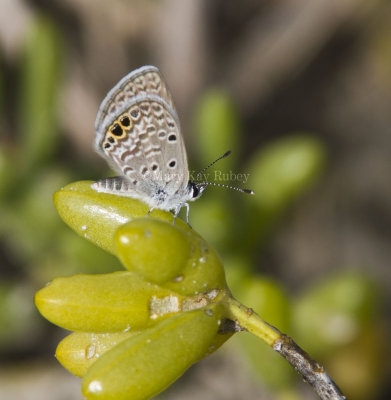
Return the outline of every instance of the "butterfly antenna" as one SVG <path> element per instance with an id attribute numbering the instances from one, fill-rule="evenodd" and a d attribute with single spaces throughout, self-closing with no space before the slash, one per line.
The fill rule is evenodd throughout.
<path id="1" fill-rule="evenodd" d="M 212 166 L 217 162 L 222 159 L 230 155 L 231 154 L 231 150 L 228 150 L 227 152 L 211 163 L 206 167 L 202 169 L 202 170 L 198 172 L 195 178 L 195 181 L 197 181 L 198 177 L 202 175 L 206 170 Z"/>
<path id="2" fill-rule="evenodd" d="M 206 186 L 210 185 L 215 186 L 222 187 L 235 190 L 243 193 L 252 194 L 253 196 L 254 192 L 253 190 L 240 188 L 228 185 L 221 184 L 213 182 L 196 182 L 196 185 L 199 186 Z"/>

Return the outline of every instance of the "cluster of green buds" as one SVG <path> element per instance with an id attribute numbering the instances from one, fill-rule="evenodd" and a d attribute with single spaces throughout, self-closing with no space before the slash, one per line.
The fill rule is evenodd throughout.
<path id="1" fill-rule="evenodd" d="M 321 366 L 310 358 L 288 337 L 264 321 L 251 309 L 245 307 L 232 297 L 226 283 L 223 266 L 215 251 L 193 230 L 182 221 L 172 224 L 172 214 L 155 209 L 147 219 L 148 206 L 139 201 L 114 195 L 99 193 L 91 189 L 91 182 L 84 181 L 69 185 L 56 193 L 54 198 L 57 209 L 64 221 L 82 236 L 116 256 L 127 270 L 97 275 L 79 275 L 55 279 L 36 294 L 35 303 L 42 315 L 54 324 L 74 332 L 61 341 L 55 355 L 62 365 L 75 375 L 83 378 L 82 391 L 87 399 L 123 400 L 127 399 L 140 400 L 150 398 L 163 390 L 178 378 L 193 364 L 213 352 L 236 331 L 246 330 L 258 337 L 280 354 L 311 384 L 322 399 L 343 400 L 343 396 Z"/>
<path id="2" fill-rule="evenodd" d="M 97 275 L 79 275 L 55 279 L 36 294 L 36 305 L 43 316 L 53 323 L 74 332 L 61 341 L 55 354 L 60 363 L 72 373 L 83 378 L 82 391 L 88 399 L 146 399 L 158 393 L 183 374 L 189 366 L 216 350 L 232 334 L 223 332 L 226 313 L 225 299 L 228 295 L 223 267 L 216 253 L 196 232 L 180 221 L 175 225 L 165 220 L 173 217 L 168 213 L 157 210 L 148 218 L 136 218 L 148 214 L 147 206 L 135 200 L 107 194 L 99 194 L 90 188 L 91 182 L 79 182 L 68 186 L 55 194 L 55 204 L 62 218 L 81 235 L 117 256 L 127 270 Z"/>

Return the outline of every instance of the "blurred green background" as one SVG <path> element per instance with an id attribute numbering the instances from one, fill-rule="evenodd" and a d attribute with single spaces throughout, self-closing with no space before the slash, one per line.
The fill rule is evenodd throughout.
<path id="1" fill-rule="evenodd" d="M 106 92 L 126 73 L 145 64 L 157 65 L 166 78 L 178 110 L 190 160 L 190 171 L 197 171 L 231 148 L 233 154 L 208 171 L 208 180 L 255 190 L 255 197 L 210 186 L 200 201 L 191 204 L 190 219 L 193 227 L 218 250 L 226 266 L 228 282 L 235 296 L 290 336 L 327 368 L 350 400 L 391 398 L 388 334 L 390 322 L 391 202 L 391 5 L 389 1 L 293 0 L 271 1 L 177 0 L 66 0 L 0 0 L 0 398 L 6 400 L 50 400 L 81 399 L 79 380 L 62 369 L 52 356 L 59 338 L 66 334 L 43 319 L 33 307 L 33 294 L 53 278 L 82 272 L 101 273 L 121 268 L 119 261 L 76 235 L 59 219 L 52 202 L 52 193 L 74 180 L 103 178 L 110 173 L 107 164 L 92 150 L 95 114 Z M 181 399 L 314 399 L 315 395 L 304 386 L 288 365 L 262 343 L 245 333 L 233 337 L 220 351 L 190 369 L 176 384 L 158 397 L 166 400 Z"/>

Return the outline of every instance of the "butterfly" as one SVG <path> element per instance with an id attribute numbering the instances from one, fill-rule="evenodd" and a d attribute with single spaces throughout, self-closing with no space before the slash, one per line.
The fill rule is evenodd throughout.
<path id="1" fill-rule="evenodd" d="M 179 119 L 171 95 L 161 74 L 156 66 L 144 66 L 131 72 L 119 81 L 108 93 L 99 107 L 95 123 L 96 136 L 95 148 L 121 176 L 101 179 L 91 185 L 93 189 L 99 192 L 131 197 L 145 202 L 150 208 L 148 214 L 155 208 L 174 212 L 174 223 L 182 207 L 187 209 L 186 218 L 189 226 L 189 202 L 197 200 L 201 196 L 207 185 L 227 186 L 209 182 L 194 182 L 190 180 L 185 145 L 181 133 Z M 228 155 L 229 151 L 212 163 L 207 168 Z M 233 188 L 251 194 L 251 190 Z M 197 176 L 207 169 L 205 167 Z"/>

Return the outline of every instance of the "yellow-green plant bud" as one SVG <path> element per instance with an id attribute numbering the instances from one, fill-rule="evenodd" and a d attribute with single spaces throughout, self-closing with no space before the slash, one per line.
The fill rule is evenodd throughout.
<path id="1" fill-rule="evenodd" d="M 82 384 L 83 395 L 88 399 L 121 400 L 129 399 L 136 400 L 148 399 L 162 391 L 180 376 L 187 368 L 210 352 L 210 345 L 218 333 L 224 308 L 221 304 L 216 303 L 203 309 L 180 314 L 170 318 L 139 334 L 123 341 L 100 357 L 89 369 L 84 377 Z"/>
<path id="2" fill-rule="evenodd" d="M 215 250 L 211 247 L 202 239 L 194 235 L 193 236 L 193 252 L 182 270 L 182 275 L 171 281 L 166 282 L 164 286 L 170 289 L 187 296 L 211 291 L 212 290 L 227 290 L 224 269 L 221 261 Z"/>
<path id="3" fill-rule="evenodd" d="M 192 239 L 189 232 L 168 223 L 148 218 L 140 218 L 122 226 L 117 230 L 116 235 L 117 250 L 118 256 L 125 267 L 130 271 L 136 272 L 140 274 L 148 280 L 155 283 L 163 283 L 167 281 L 175 279 L 182 274 L 182 270 L 187 261 L 190 257 L 193 248 Z"/>
<path id="4" fill-rule="evenodd" d="M 103 354 L 124 340 L 139 334 L 141 331 L 127 331 L 129 332 L 107 333 L 100 333 L 78 332 L 73 333 L 64 338 L 59 344 L 56 350 L 56 357 L 63 366 L 73 374 L 80 377 L 84 376 L 88 368 Z"/>
<path id="5" fill-rule="evenodd" d="M 183 295 L 190 296 L 216 289 L 225 289 L 226 285 L 223 267 L 215 251 L 207 245 L 205 241 L 192 231 L 186 231 L 181 228 L 165 222 L 143 217 L 120 227 L 116 234 L 117 250 L 118 256 L 127 269 L 139 273 L 152 282 L 160 284 Z"/>
<path id="6" fill-rule="evenodd" d="M 55 324 L 69 330 L 93 332 L 118 332 L 131 329 L 135 330 L 145 328 L 154 324 L 159 320 L 180 311 L 181 303 L 184 297 L 170 290 L 146 281 L 140 275 L 130 272 L 121 271 L 109 274 L 97 275 L 76 275 L 71 277 L 59 278 L 54 279 L 49 285 L 37 292 L 35 299 L 36 305 L 43 316 Z M 160 311 L 152 312 L 153 306 Z"/>
<path id="7" fill-rule="evenodd" d="M 54 194 L 54 203 L 62 219 L 81 236 L 109 252 L 116 255 L 116 247 L 114 241 L 114 233 L 120 226 L 136 218 L 145 217 L 149 210 L 148 206 L 142 202 L 131 198 L 97 192 L 91 188 L 92 181 L 81 181 L 67 185 L 59 191 Z M 160 210 L 153 210 L 150 216 L 155 217 L 172 223 L 173 217 L 171 213 Z M 176 224 L 186 230 L 190 230 L 183 221 L 177 220 Z"/>

